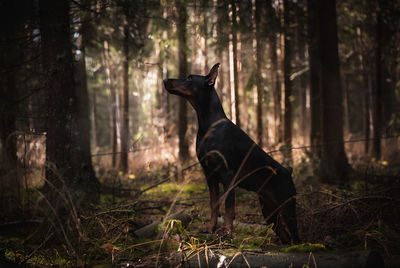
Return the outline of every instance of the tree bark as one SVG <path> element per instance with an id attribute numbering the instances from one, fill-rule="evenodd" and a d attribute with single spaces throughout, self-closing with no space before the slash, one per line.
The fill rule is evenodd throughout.
<path id="1" fill-rule="evenodd" d="M 178 42 L 179 64 L 179 78 L 184 78 L 188 75 L 187 52 L 187 36 L 186 31 L 187 19 L 186 0 L 175 0 L 176 7 L 178 14 L 177 28 Z M 187 129 L 188 125 L 187 112 L 187 101 L 183 98 L 179 98 L 179 105 L 178 126 L 179 148 L 179 157 L 181 161 L 186 161 L 189 156 L 189 149 L 188 142 L 186 136 Z"/>
<path id="2" fill-rule="evenodd" d="M 309 55 L 310 77 L 310 104 L 311 120 L 310 141 L 313 147 L 311 148 L 313 157 L 316 159 L 321 159 L 321 149 L 320 145 L 322 141 L 321 95 L 320 74 L 320 69 L 321 69 L 319 57 L 320 53 L 320 36 L 319 34 L 320 30 L 319 7 L 318 7 L 320 0 L 307 0 L 308 17 L 307 21 L 308 27 L 308 51 Z"/>
<path id="3" fill-rule="evenodd" d="M 125 175 L 128 171 L 128 162 L 129 140 L 129 59 L 129 30 L 127 24 L 124 27 L 123 52 L 123 79 L 122 102 L 122 120 L 120 138 L 121 136 L 121 144 L 120 165 L 120 169 Z"/>
<path id="4" fill-rule="evenodd" d="M 85 50 L 88 40 L 87 41 L 88 27 L 87 25 L 89 17 L 83 15 L 82 19 L 81 32 L 82 38 L 80 59 L 75 63 L 74 74 L 76 84 L 74 88 L 76 92 L 77 113 L 75 118 L 71 119 L 77 121 L 77 136 L 76 145 L 80 153 L 76 157 L 78 160 L 76 168 L 80 166 L 83 170 L 78 170 L 79 174 L 85 180 L 79 183 L 84 187 L 91 187 L 93 186 L 96 191 L 99 189 L 99 183 L 95 175 L 93 168 L 91 154 L 90 116 L 89 105 L 89 96 L 87 84 Z"/>
<path id="5" fill-rule="evenodd" d="M 228 71 L 223 72 L 224 68 L 220 69 L 220 74 L 217 79 L 218 83 L 218 87 L 216 89 L 220 89 L 223 94 L 221 94 L 221 102 L 227 104 L 229 117 L 231 118 L 233 117 L 232 110 L 230 80 L 230 69 L 229 36 L 229 29 L 230 25 L 229 16 L 229 5 L 227 0 L 218 0 L 217 5 L 217 24 L 216 22 L 218 43 L 217 49 L 221 66 L 225 66 L 225 70 Z"/>
<path id="6" fill-rule="evenodd" d="M 359 52 L 358 57 L 360 65 L 360 69 L 363 80 L 364 91 L 363 96 L 363 103 L 364 101 L 363 110 L 363 120 L 364 136 L 365 140 L 364 145 L 364 154 L 368 156 L 369 150 L 369 144 L 370 144 L 369 140 L 371 135 L 370 126 L 370 111 L 371 107 L 370 103 L 371 89 L 371 80 L 368 74 L 368 68 L 366 62 L 366 58 L 363 52 Z M 357 45 L 361 45 L 362 40 L 361 39 L 361 29 L 357 27 Z"/>
<path id="7" fill-rule="evenodd" d="M 222 0 L 218 0 L 215 12 L 216 12 L 217 18 L 215 22 L 217 31 L 217 46 L 216 51 L 218 62 L 222 65 L 224 65 L 224 47 L 228 47 L 225 45 L 223 45 L 224 41 L 224 26 L 223 22 L 224 14 L 226 11 L 224 9 L 224 1 Z M 221 72 L 217 81 L 218 85 L 219 92 L 221 93 L 220 95 L 221 103 L 224 103 L 225 99 L 225 83 L 224 72 Z"/>
<path id="8" fill-rule="evenodd" d="M 239 1 L 236 0 L 235 3 L 237 12 L 236 13 L 236 22 L 237 50 L 238 88 L 239 92 L 238 95 L 240 99 L 240 111 L 239 115 L 241 116 L 240 121 L 242 129 L 249 133 L 253 130 L 251 120 L 251 115 L 249 112 L 249 102 L 246 85 L 252 75 L 254 75 L 252 71 L 244 71 L 254 69 L 255 63 L 255 57 L 250 56 L 253 52 L 253 35 L 252 2 L 251 0 Z"/>
<path id="9" fill-rule="evenodd" d="M 0 47 L 0 66 L 5 72 L 0 72 L 0 144 L 1 148 L 0 155 L 0 175 L 15 169 L 17 164 L 17 158 L 16 129 L 16 107 L 15 102 L 17 98 L 17 89 L 16 78 L 17 72 L 14 66 L 18 63 L 17 56 L 18 39 L 15 34 L 18 32 L 17 25 L 20 23 L 18 19 L 18 4 L 13 1 L 6 1 L 2 7 L 1 16 L 1 21 L 4 26 L 0 33 L 0 38 L 1 42 Z"/>
<path id="10" fill-rule="evenodd" d="M 277 49 L 277 45 L 276 32 L 272 32 L 270 35 L 269 52 L 271 63 L 271 70 L 270 74 L 271 86 L 273 98 L 273 110 L 274 118 L 275 138 L 275 142 L 280 142 L 282 139 L 282 134 L 280 130 L 280 126 L 282 121 L 281 114 L 281 85 L 278 72 L 278 64 Z"/>
<path id="11" fill-rule="evenodd" d="M 307 107 L 306 101 L 307 91 L 307 72 L 303 71 L 306 67 L 305 50 L 306 52 L 306 43 L 304 31 L 306 26 L 305 25 L 305 18 L 304 9 L 305 1 L 298 1 L 296 5 L 296 22 L 297 26 L 296 29 L 297 61 L 297 66 L 301 67 L 302 70 L 299 70 L 303 73 L 298 77 L 298 92 L 299 96 L 300 116 L 299 120 L 300 122 L 300 133 L 303 138 L 304 144 L 308 144 L 309 130 Z"/>
<path id="12" fill-rule="evenodd" d="M 344 149 L 343 136 L 343 101 L 339 65 L 336 14 L 336 0 L 328 0 L 320 3 L 319 9 L 320 19 L 320 49 L 321 71 L 322 115 L 322 139 L 323 143 L 322 150 L 322 156 L 320 166 L 320 175 L 322 179 L 328 182 L 332 182 L 343 181 L 349 174 L 350 169 Z"/>
<path id="13" fill-rule="evenodd" d="M 233 72 L 234 84 L 235 106 L 235 110 L 236 122 L 235 122 L 238 127 L 241 127 L 240 112 L 240 101 L 239 90 L 238 57 L 238 53 L 237 48 L 238 44 L 237 35 L 237 16 L 236 5 L 235 0 L 230 0 L 232 17 L 231 18 L 232 25 L 231 26 L 232 41 L 233 53 Z"/>
<path id="14" fill-rule="evenodd" d="M 93 89 L 91 96 L 91 115 L 92 119 L 91 123 L 92 129 L 91 127 L 92 139 L 92 143 L 93 147 L 95 150 L 96 151 L 98 145 L 97 138 L 97 119 L 96 121 L 97 115 L 97 106 L 96 93 Z"/>
<path id="15" fill-rule="evenodd" d="M 81 128 L 84 121 L 89 127 L 88 112 L 88 104 L 81 91 L 74 82 L 74 76 L 72 50 L 72 46 L 70 38 L 69 11 L 68 1 L 41 0 L 39 4 L 40 10 L 40 23 L 43 64 L 47 77 L 45 90 L 46 114 L 46 187 L 51 198 L 53 191 L 53 185 L 58 188 L 65 185 L 75 190 L 72 192 L 76 198 L 82 200 L 90 197 L 98 193 L 99 186 L 91 165 L 89 145 L 85 144 L 90 136 L 86 128 Z M 79 110 L 86 102 L 85 118 L 81 120 Z"/>
<path id="16" fill-rule="evenodd" d="M 139 238 L 150 238 L 160 234 L 160 225 L 162 225 L 163 221 L 159 220 L 161 221 L 155 221 L 139 229 L 134 232 L 134 235 Z M 191 216 L 183 211 L 181 211 L 170 215 L 165 218 L 167 220 L 180 220 L 182 224 L 182 227 L 186 227 L 192 219 Z"/>
<path id="17" fill-rule="evenodd" d="M 292 6 L 293 5 L 289 4 L 289 0 L 283 0 L 284 8 L 284 61 L 283 65 L 284 69 L 284 84 L 285 88 L 284 93 L 284 142 L 286 148 L 291 148 L 292 144 L 292 97 L 292 83 L 290 77 L 292 70 L 291 66 L 292 56 L 292 46 L 291 13 Z M 292 161 L 292 154 L 290 149 L 287 149 L 285 154 L 286 162 L 291 163 Z"/>
<path id="18" fill-rule="evenodd" d="M 372 92 L 373 106 L 373 135 L 372 150 L 372 154 L 378 161 L 381 157 L 381 144 L 382 120 L 382 63 L 382 49 L 383 45 L 382 40 L 382 34 L 383 22 L 382 13 L 380 9 L 379 0 L 377 6 L 375 33 L 375 42 L 376 46 L 375 51 L 375 85 Z"/>
<path id="19" fill-rule="evenodd" d="M 169 134 L 171 121 L 170 118 L 170 109 L 169 105 L 170 99 L 169 100 L 170 95 L 164 88 L 163 80 L 168 76 L 167 64 L 168 60 L 168 53 L 165 51 L 167 50 L 165 46 L 160 46 L 159 51 L 160 49 L 159 59 L 160 67 L 159 65 L 160 79 L 160 107 L 162 116 L 163 124 L 163 133 L 162 137 L 163 141 L 167 138 Z M 169 34 L 169 30 L 164 28 L 162 32 L 161 37 L 163 42 L 168 39 Z M 162 8 L 162 18 L 167 20 L 167 7 L 164 5 Z"/>
<path id="20" fill-rule="evenodd" d="M 256 76 L 257 98 L 256 110 L 257 132 L 257 142 L 262 149 L 263 145 L 263 104 L 263 86 L 262 75 L 261 71 L 263 67 L 263 61 L 264 63 L 263 54 L 264 52 L 262 28 L 262 18 L 261 13 L 262 15 L 263 1 L 261 0 L 255 0 L 255 15 L 254 13 L 255 20 L 255 35 L 254 35 L 256 42 Z"/>
<path id="21" fill-rule="evenodd" d="M 351 133 L 350 122 L 350 105 L 349 86 L 349 79 L 345 74 L 343 77 L 344 82 L 343 83 L 343 89 L 344 99 L 343 103 L 344 109 L 344 123 L 343 128 L 344 134 L 346 134 Z"/>
<path id="22" fill-rule="evenodd" d="M 266 22 L 267 26 L 266 28 L 270 30 L 267 34 L 269 42 L 269 54 L 271 66 L 270 75 L 270 80 L 271 90 L 273 98 L 273 106 L 274 126 L 275 132 L 274 136 L 276 141 L 274 142 L 281 141 L 282 136 L 280 131 L 281 117 L 281 93 L 278 71 L 277 43 L 277 38 L 276 34 L 277 30 L 277 22 L 276 13 L 272 5 L 272 0 L 266 0 L 267 14 Z"/>
<path id="23" fill-rule="evenodd" d="M 204 33 L 203 31 L 204 36 L 203 53 L 204 59 L 204 63 L 203 70 L 204 74 L 207 74 L 209 70 L 208 58 L 208 38 L 209 40 L 208 31 L 208 26 L 207 9 L 209 2 L 209 0 L 202 0 L 202 14 L 203 12 L 202 22 L 204 29 Z"/>
<path id="24" fill-rule="evenodd" d="M 109 53 L 109 44 L 107 40 L 104 40 L 103 44 L 104 48 L 103 52 L 104 56 L 102 57 L 103 61 L 103 65 L 105 66 L 106 82 L 107 86 L 109 90 L 109 96 L 111 111 L 110 125 L 111 131 L 111 135 L 110 139 L 112 156 L 112 168 L 114 168 L 115 170 L 116 164 L 117 140 L 117 105 L 116 94 L 114 85 L 110 68 L 110 63 L 111 59 Z"/>

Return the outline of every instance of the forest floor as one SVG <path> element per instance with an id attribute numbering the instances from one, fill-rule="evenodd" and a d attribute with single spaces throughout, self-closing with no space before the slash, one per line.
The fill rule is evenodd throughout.
<path id="1" fill-rule="evenodd" d="M 165 265 L 174 258 L 197 258 L 197 254 L 215 250 L 229 249 L 234 257 L 245 252 L 288 251 L 287 245 L 281 245 L 270 227 L 264 224 L 256 194 L 240 189 L 236 190 L 236 227 L 232 237 L 223 237 L 213 234 L 205 234 L 200 231 L 209 223 L 209 196 L 204 177 L 198 165 L 184 171 L 177 178 L 175 169 L 171 165 L 142 169 L 135 174 L 122 175 L 115 172 L 105 172 L 101 177 L 103 188 L 99 203 L 81 207 L 64 198 L 65 210 L 62 215 L 44 207 L 48 206 L 43 200 L 21 215 L 20 208 L 6 214 L 0 224 L 0 266 L 16 267 L 20 265 L 29 267 L 44 266 L 70 266 L 85 265 L 101 267 L 145 267 L 159 265 Z M 301 238 L 306 244 L 298 250 L 308 253 L 317 251 L 344 252 L 366 250 L 375 250 L 385 257 L 386 267 L 397 267 L 400 263 L 400 184 L 399 176 L 393 176 L 398 170 L 393 170 L 359 180 L 354 180 L 345 187 L 319 184 L 311 177 L 306 178 L 296 177 L 298 226 Z M 30 193 L 30 200 L 35 196 L 40 199 L 39 191 L 33 189 Z M 166 220 L 169 215 L 178 215 L 178 220 Z M 143 233 L 141 227 L 155 227 Z"/>

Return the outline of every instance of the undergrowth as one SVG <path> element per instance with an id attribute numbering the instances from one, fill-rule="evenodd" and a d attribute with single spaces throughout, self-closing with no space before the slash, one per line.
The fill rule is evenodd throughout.
<path id="1" fill-rule="evenodd" d="M 398 186 L 399 178 L 387 175 L 369 177 L 367 183 L 361 176 L 350 183 L 348 187 L 339 189 L 337 186 L 297 183 L 297 217 L 301 239 L 307 243 L 294 247 L 282 248 L 271 227 L 264 225 L 256 196 L 239 188 L 237 192 L 237 222 L 234 234 L 230 237 L 222 237 L 215 234 L 204 234 L 200 232 L 208 223 L 209 213 L 208 191 L 200 169 L 196 167 L 185 172 L 180 180 L 171 175 L 171 170 L 162 168 L 148 176 L 122 175 L 115 172 L 107 174 L 102 181 L 104 187 L 98 203 L 82 205 L 75 203 L 66 187 L 58 192 L 59 204 L 56 208 L 39 189 L 29 189 L 29 203 L 9 202 L 3 206 L 0 234 L 0 264 L 6 263 L 33 266 L 71 266 L 125 264 L 136 265 L 161 266 L 171 261 L 178 255 L 185 260 L 218 250 L 231 250 L 235 253 L 248 251 L 259 252 L 275 250 L 308 252 L 322 250 L 353 250 L 374 249 L 386 256 L 392 256 L 400 253 L 400 224 L 400 190 Z M 150 237 L 138 237 L 137 230 L 154 222 L 159 222 L 154 235 Z M 192 219 L 188 223 L 178 219 L 167 219 L 167 215 L 182 211 Z"/>

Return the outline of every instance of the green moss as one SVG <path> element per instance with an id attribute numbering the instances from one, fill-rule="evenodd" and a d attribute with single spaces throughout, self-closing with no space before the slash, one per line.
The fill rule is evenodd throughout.
<path id="1" fill-rule="evenodd" d="M 325 246 L 322 244 L 316 243 L 318 244 L 306 243 L 302 243 L 304 244 L 295 245 L 284 248 L 283 248 L 279 251 L 287 253 L 290 252 L 297 252 L 301 253 L 312 252 L 323 251 L 325 250 Z"/>
<path id="2" fill-rule="evenodd" d="M 164 192 L 171 192 L 176 193 L 178 190 L 178 185 L 175 183 L 166 183 L 161 185 L 160 184 L 161 191 Z"/>
<path id="3" fill-rule="evenodd" d="M 198 186 L 193 184 L 188 184 L 190 185 L 186 185 L 183 190 L 183 192 L 188 193 L 192 193 L 198 191 Z"/>
<path id="4" fill-rule="evenodd" d="M 252 244 L 247 244 L 249 245 L 242 245 L 241 249 L 244 250 L 254 251 L 255 250 L 261 250 L 260 246 Z"/>
<path id="5" fill-rule="evenodd" d="M 113 201 L 113 196 L 110 194 L 101 194 L 100 197 L 100 202 L 103 203 L 108 203 Z"/>
<path id="6" fill-rule="evenodd" d="M 163 223 L 158 224 L 157 229 L 157 233 L 165 232 L 166 233 L 170 235 L 175 234 L 184 234 L 185 231 L 182 225 L 182 224 L 181 220 L 171 219 L 172 220 L 167 220 Z"/>
<path id="7" fill-rule="evenodd" d="M 233 238 L 231 242 L 234 247 L 243 250 L 261 250 L 262 245 L 265 243 L 265 237 L 256 236 L 242 235 L 236 235 L 234 240 Z"/>
<path id="8" fill-rule="evenodd" d="M 71 264 L 72 263 L 68 260 L 60 256 L 57 250 L 47 250 L 40 252 L 43 254 L 39 254 L 32 256 L 28 259 L 26 263 L 29 265 L 38 266 L 63 266 Z M 7 249 L 6 249 L 4 253 L 4 257 L 13 262 L 17 262 L 21 260 L 25 259 L 28 254 L 22 250 L 14 251 Z"/>

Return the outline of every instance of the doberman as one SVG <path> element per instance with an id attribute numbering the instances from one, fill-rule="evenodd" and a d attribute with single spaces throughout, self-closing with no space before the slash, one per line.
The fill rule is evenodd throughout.
<path id="1" fill-rule="evenodd" d="M 182 97 L 189 101 L 197 113 L 198 123 L 198 130 L 196 144 L 197 156 L 205 174 L 210 194 L 211 218 L 210 226 L 207 231 L 215 232 L 221 199 L 225 202 L 224 224 L 218 231 L 231 236 L 235 214 L 235 199 L 234 188 L 238 186 L 248 190 L 257 192 L 262 209 L 262 213 L 268 224 L 274 223 L 273 227 L 282 243 L 299 242 L 296 217 L 296 203 L 295 198 L 296 192 L 291 174 L 291 168 L 285 168 L 267 154 L 243 131 L 227 118 L 214 87 L 218 73 L 219 63 L 213 66 L 208 75 L 204 76 L 198 75 L 190 75 L 184 79 L 164 79 L 164 86 L 168 92 Z M 224 193 L 220 198 L 219 194 L 219 183 L 223 185 Z"/>

